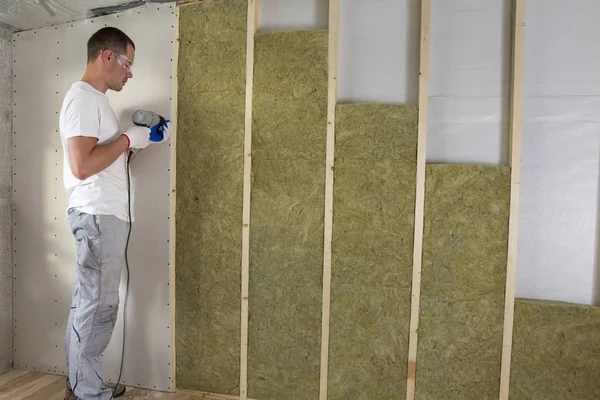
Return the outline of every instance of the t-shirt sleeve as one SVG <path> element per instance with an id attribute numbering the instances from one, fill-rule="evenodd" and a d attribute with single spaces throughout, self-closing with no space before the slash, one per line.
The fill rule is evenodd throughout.
<path id="1" fill-rule="evenodd" d="M 100 128 L 100 118 L 98 104 L 93 94 L 83 92 L 76 95 L 66 108 L 64 116 L 65 138 L 80 136 L 92 137 L 99 138 Z"/>

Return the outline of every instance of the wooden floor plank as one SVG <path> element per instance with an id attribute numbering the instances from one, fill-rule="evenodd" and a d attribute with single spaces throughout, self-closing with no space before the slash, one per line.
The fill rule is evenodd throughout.
<path id="1" fill-rule="evenodd" d="M 58 400 L 63 400 L 66 387 L 66 378 L 64 377 L 56 376 L 57 379 L 52 383 L 31 394 L 28 396 L 23 398 L 23 400 L 48 400 L 56 397 Z"/>
<path id="2" fill-rule="evenodd" d="M 195 400 L 197 399 L 200 400 L 200 399 L 207 400 L 239 400 L 240 396 L 225 395 L 221 394 L 217 394 L 188 390 L 179 390 L 178 392 L 194 396 L 191 398 Z M 247 400 L 255 400 L 249 398 Z"/>
<path id="3" fill-rule="evenodd" d="M 65 395 L 64 390 L 56 394 L 51 397 L 50 397 L 46 400 L 64 400 Z"/>
<path id="4" fill-rule="evenodd" d="M 63 400 L 65 391 L 65 382 L 66 378 L 62 376 L 22 370 L 12 370 L 8 372 L 0 375 L 0 400 Z M 128 387 L 125 395 L 119 398 L 125 400 L 160 399 L 163 400 L 222 400 L 239 399 L 239 397 L 198 392 L 193 392 L 179 391 L 175 393 L 169 393 L 137 388 Z"/>
<path id="5" fill-rule="evenodd" d="M 128 386 L 126 393 L 119 399 L 128 400 L 141 399 L 162 398 L 162 394 L 155 391 L 137 388 L 129 388 Z"/>
<path id="6" fill-rule="evenodd" d="M 14 369 L 12 370 L 7 372 L 0 375 L 0 387 L 4 386 L 6 384 L 12 380 L 17 378 L 23 375 L 28 372 L 24 370 L 18 370 Z"/>
<path id="7" fill-rule="evenodd" d="M 6 393 L 11 392 L 29 384 L 44 375 L 43 374 L 29 371 L 11 380 L 5 384 L 0 387 L 0 398 L 6 394 Z"/>
<path id="8" fill-rule="evenodd" d="M 42 390 L 47 386 L 56 382 L 62 380 L 62 378 L 58 376 L 54 375 L 47 375 L 37 374 L 38 376 L 33 377 L 33 379 L 24 384 L 23 384 L 0 395 L 0 400 L 22 400 L 33 394 Z M 30 375 L 27 374 L 23 376 Z"/>

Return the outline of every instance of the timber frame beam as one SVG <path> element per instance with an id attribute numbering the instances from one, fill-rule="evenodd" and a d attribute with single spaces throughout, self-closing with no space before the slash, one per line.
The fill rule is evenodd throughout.
<path id="1" fill-rule="evenodd" d="M 259 0 L 248 0 L 247 23 L 246 73 L 246 92 L 245 125 L 243 189 L 242 243 L 242 255 L 241 274 L 242 278 L 241 293 L 241 318 L 240 363 L 240 400 L 247 400 L 248 338 L 249 310 L 249 271 L 250 255 L 249 251 L 250 225 L 251 174 L 252 158 L 252 110 L 254 63 L 254 37 L 258 28 Z"/>
<path id="2" fill-rule="evenodd" d="M 520 188 L 522 141 L 524 76 L 525 40 L 526 0 L 514 0 L 513 10 L 511 92 L 510 119 L 510 156 L 511 178 L 507 268 L 505 300 L 504 326 L 499 400 L 508 400 L 509 396 L 510 371 L 511 361 L 515 295 L 518 236 L 518 227 Z"/>
<path id="3" fill-rule="evenodd" d="M 334 155 L 335 133 L 335 115 L 337 100 L 338 49 L 339 35 L 339 20 L 340 0 L 329 0 L 329 23 L 328 32 L 329 36 L 328 47 L 328 98 L 327 121 L 326 162 L 325 172 L 326 176 L 325 191 L 324 236 L 323 275 L 322 321 L 319 400 L 327 400 L 330 318 L 332 263 L 333 210 Z"/>
<path id="4" fill-rule="evenodd" d="M 415 206 L 413 271 L 409 344 L 406 400 L 413 400 L 415 396 L 418 329 L 420 308 L 420 295 L 424 215 L 425 178 L 427 135 L 427 129 L 429 74 L 430 20 L 430 13 L 431 5 L 430 0 L 422 0 L 421 7 L 421 28 L 420 51 L 419 82 L 419 107 L 418 130 L 417 158 L 416 195 Z"/>

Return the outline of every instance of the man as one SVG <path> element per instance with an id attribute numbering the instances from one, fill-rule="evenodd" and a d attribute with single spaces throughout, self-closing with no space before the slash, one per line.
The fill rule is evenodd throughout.
<path id="1" fill-rule="evenodd" d="M 109 89 L 119 92 L 133 76 L 131 70 L 135 55 L 135 45 L 127 35 L 116 28 L 108 27 L 101 29 L 91 36 L 87 45 L 87 68 L 81 80 L 73 84 L 65 96 L 60 115 L 60 131 L 64 154 L 63 178 L 69 197 L 67 214 L 71 230 L 76 240 L 76 278 L 65 338 L 65 344 L 68 375 L 65 399 L 92 399 L 105 400 L 122 396 L 125 391 L 124 385 L 107 385 L 102 379 L 101 356 L 110 341 L 116 321 L 119 302 L 119 284 L 125 257 L 127 237 L 130 229 L 127 155 L 130 148 L 141 149 L 150 145 L 150 133 L 161 133 L 164 143 L 170 136 L 169 123 L 151 128 L 133 126 L 123 133 L 119 131 L 118 122 L 105 93 Z"/>

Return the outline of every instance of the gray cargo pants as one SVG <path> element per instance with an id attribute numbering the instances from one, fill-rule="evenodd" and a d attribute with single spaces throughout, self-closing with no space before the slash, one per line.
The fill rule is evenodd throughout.
<path id="1" fill-rule="evenodd" d="M 101 356 L 110 341 L 116 323 L 119 301 L 119 285 L 124 262 L 129 223 L 113 216 L 93 215 L 84 213 L 71 209 L 68 213 L 69 223 L 76 242 L 76 275 L 71 307 L 65 337 L 66 358 L 70 385 L 77 397 L 85 400 L 90 399 L 107 400 L 111 398 L 112 393 L 110 389 L 102 389 L 103 383 L 101 367 Z"/>

